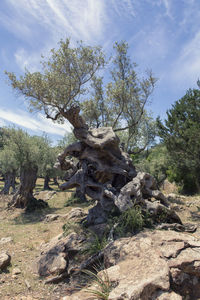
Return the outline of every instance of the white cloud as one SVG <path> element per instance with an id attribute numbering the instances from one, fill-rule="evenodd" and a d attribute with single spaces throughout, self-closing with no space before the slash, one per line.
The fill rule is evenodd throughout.
<path id="1" fill-rule="evenodd" d="M 105 0 L 55 0 L 16 0 L 7 0 L 7 8 L 6 13 L 0 12 L 0 23 L 19 38 L 26 42 L 24 48 L 18 48 L 15 52 L 14 56 L 18 65 L 23 71 L 25 66 L 32 70 L 38 69 L 40 60 L 40 55 L 48 53 L 50 49 L 54 47 L 61 38 L 71 37 L 72 43 L 78 40 L 82 40 L 87 43 L 94 44 L 99 44 L 105 32 L 106 25 L 109 21 L 107 17 L 106 10 Z M 30 44 L 34 51 L 26 48 L 27 44 Z M 38 48 L 34 46 L 38 44 Z"/>
<path id="2" fill-rule="evenodd" d="M 70 36 L 76 39 L 91 40 L 101 37 L 104 28 L 103 27 L 104 22 L 101 21 L 105 19 L 106 11 L 105 13 L 104 1 L 100 0 L 84 0 L 86 1 L 78 0 L 56 0 L 28 0 L 8 0 L 9 7 L 12 12 L 12 18 L 7 15 L 1 13 L 1 21 L 8 29 L 13 31 L 18 34 L 19 31 L 18 26 L 24 27 L 32 33 L 33 31 L 32 24 L 37 24 L 46 30 L 57 39 L 61 36 L 65 35 Z M 14 26 L 10 26 L 8 20 L 11 20 Z"/>
<path id="3" fill-rule="evenodd" d="M 121 16 L 131 17 L 135 17 L 136 15 L 136 11 L 135 6 L 137 3 L 137 1 L 129 0 L 111 0 L 112 6 L 118 16 L 123 17 Z"/>
<path id="4" fill-rule="evenodd" d="M 6 125 L 5 121 L 10 122 L 17 125 L 36 132 L 45 132 L 49 134 L 53 134 L 61 136 L 64 136 L 65 133 L 71 131 L 70 124 L 68 123 L 61 124 L 53 123 L 51 120 L 47 119 L 40 113 L 37 114 L 35 119 L 28 114 L 21 110 L 14 112 L 13 111 L 0 108 L 0 124 L 2 123 L 4 127 Z"/>
<path id="5" fill-rule="evenodd" d="M 171 19 L 173 19 L 173 17 L 171 9 L 171 1 L 169 0 L 162 0 L 164 6 L 166 11 L 166 16 L 167 16 Z"/>
<path id="6" fill-rule="evenodd" d="M 191 85 L 195 85 L 196 82 L 199 77 L 200 79 L 200 54 L 199 56 L 200 50 L 200 31 L 198 31 L 191 40 L 190 40 L 186 43 L 182 49 L 178 59 L 175 63 L 172 72 L 172 78 L 181 84 L 185 83 L 189 86 Z"/>

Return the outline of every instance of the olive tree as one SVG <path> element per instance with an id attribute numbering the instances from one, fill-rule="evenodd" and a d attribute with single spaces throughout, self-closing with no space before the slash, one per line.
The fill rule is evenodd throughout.
<path id="1" fill-rule="evenodd" d="M 19 168 L 19 165 L 15 157 L 15 154 L 12 149 L 11 149 L 7 146 L 5 146 L 0 152 L 0 169 L 4 177 L 4 186 L 2 190 L 1 189 L 1 194 L 9 194 L 10 188 L 12 188 L 13 193 L 15 190 L 15 184 L 16 174 Z"/>
<path id="2" fill-rule="evenodd" d="M 177 216 L 172 215 L 171 211 L 167 208 L 169 204 L 163 194 L 156 190 L 155 180 L 149 174 L 137 173 L 130 158 L 120 145 L 120 140 L 115 132 L 128 131 L 128 136 L 131 138 L 144 113 L 144 108 L 151 93 L 155 81 L 150 73 L 146 80 L 138 81 L 127 54 L 127 45 L 116 45 L 119 54 L 114 60 L 115 67 L 112 72 L 112 81 L 107 87 L 107 106 L 110 116 L 109 123 L 105 121 L 105 108 L 100 97 L 99 104 L 103 114 L 98 118 L 103 122 L 94 128 L 89 128 L 87 123 L 81 115 L 81 111 L 84 111 L 84 103 L 89 82 L 100 68 L 104 66 L 104 56 L 99 48 L 86 47 L 81 43 L 75 48 L 70 48 L 69 40 L 61 41 L 59 50 L 53 50 L 50 58 L 42 63 L 43 71 L 32 73 L 26 70 L 25 74 L 17 79 L 15 74 L 7 72 L 12 87 L 27 98 L 31 109 L 44 110 L 46 117 L 56 121 L 68 120 L 73 127 L 73 133 L 78 141 L 67 146 L 63 152 L 58 156 L 57 167 L 63 170 L 72 169 L 72 174 L 70 179 L 59 188 L 63 190 L 78 187 L 82 194 L 86 194 L 97 201 L 96 205 L 90 209 L 87 219 L 87 224 L 98 224 L 106 221 L 110 213 L 122 212 L 138 204 L 142 205 L 154 215 L 163 211 L 168 212 L 167 216 L 171 219 L 181 221 Z M 72 156 L 79 161 L 78 165 L 73 163 Z M 151 202 L 152 197 L 161 202 Z"/>
<path id="3" fill-rule="evenodd" d="M 29 135 L 21 129 L 10 128 L 5 130 L 7 133 L 7 137 L 5 140 L 5 144 L 4 148 L 3 153 L 7 155 L 9 161 L 9 153 L 10 155 L 10 163 L 11 167 L 15 169 L 16 165 L 19 169 L 20 177 L 20 183 L 10 203 L 10 204 L 16 207 L 29 209 L 38 206 L 47 206 L 41 201 L 38 202 L 33 195 L 33 189 L 35 188 L 37 177 L 38 167 L 43 160 L 44 152 L 43 150 L 44 140 L 42 137 L 32 136 Z"/>
<path id="4" fill-rule="evenodd" d="M 94 127 L 111 126 L 115 132 L 119 135 L 121 140 L 124 144 L 125 150 L 130 154 L 143 150 L 154 141 L 156 131 L 155 128 L 155 123 L 145 109 L 146 105 L 149 101 L 155 85 L 156 81 L 151 71 L 146 71 L 146 78 L 140 78 L 136 72 L 137 65 L 133 62 L 132 62 L 128 53 L 128 44 L 124 42 L 116 43 L 114 45 L 114 53 L 110 62 L 110 81 L 105 83 L 102 77 L 93 76 L 91 86 L 91 95 L 89 99 L 82 102 L 82 106 L 83 116 L 89 125 L 89 126 Z"/>

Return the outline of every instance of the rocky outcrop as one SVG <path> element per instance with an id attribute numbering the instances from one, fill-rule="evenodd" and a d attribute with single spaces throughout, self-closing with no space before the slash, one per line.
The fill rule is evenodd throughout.
<path id="1" fill-rule="evenodd" d="M 149 231 L 143 232 L 135 236 L 128 238 L 122 238 L 111 243 L 104 249 L 104 264 L 111 287 L 111 291 L 108 298 L 110 300 L 153 300 L 157 299 L 161 300 L 200 299 L 200 241 L 188 234 L 171 231 L 161 231 L 157 230 L 153 232 Z M 76 299 L 83 300 L 89 299 L 91 295 L 83 290 L 66 297 L 65 299 L 76 300 Z M 98 289 L 94 284 L 90 289 Z M 103 278 L 102 271 L 97 274 Z"/>
<path id="2" fill-rule="evenodd" d="M 104 255 L 104 259 L 110 281 L 118 285 L 110 292 L 109 300 L 120 299 L 173 299 L 171 294 L 170 298 L 158 298 L 162 295 L 173 292 L 183 296 L 189 295 L 193 300 L 200 296 L 200 241 L 189 235 L 172 231 L 156 231 L 152 232 L 139 233 L 136 237 L 120 239 L 114 242 L 105 249 Z"/>
<path id="3" fill-rule="evenodd" d="M 35 261 L 33 266 L 34 272 L 42 276 L 59 275 L 63 273 L 67 273 L 68 271 L 69 260 L 79 251 L 81 250 L 82 244 L 85 239 L 83 235 L 73 232 L 65 237 L 63 235 L 59 235 L 53 239 L 48 243 L 41 245 L 41 252 L 39 258 Z"/>
<path id="4" fill-rule="evenodd" d="M 45 216 L 44 221 L 46 223 L 56 221 L 61 218 L 66 221 L 67 220 L 75 221 L 76 220 L 84 217 L 88 214 L 81 208 L 77 207 L 76 208 L 72 208 L 69 213 L 65 214 L 49 214 Z"/>

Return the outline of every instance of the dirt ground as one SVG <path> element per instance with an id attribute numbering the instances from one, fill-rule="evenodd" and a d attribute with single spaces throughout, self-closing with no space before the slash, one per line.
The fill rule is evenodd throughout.
<path id="1" fill-rule="evenodd" d="M 67 294 L 67 285 L 63 283 L 55 285 L 44 285 L 44 279 L 33 273 L 33 262 L 39 255 L 39 250 L 41 243 L 48 242 L 51 238 L 56 236 L 62 232 L 62 227 L 64 223 L 63 219 L 48 223 L 44 223 L 44 219 L 47 214 L 65 214 L 71 210 L 71 207 L 66 207 L 64 206 L 71 193 L 69 192 L 61 192 L 57 190 L 56 194 L 49 200 L 48 199 L 49 208 L 42 211 L 38 211 L 30 214 L 25 214 L 21 209 L 6 210 L 7 203 L 10 197 L 6 196 L 0 196 L 0 239 L 6 237 L 11 237 L 13 241 L 0 246 L 0 252 L 5 251 L 11 256 L 11 264 L 5 272 L 0 273 L 0 300 L 26 300 L 41 299 L 48 300 L 60 299 Z M 19 268 L 22 272 L 16 276 L 12 274 L 14 268 Z M 40 191 L 42 184 L 39 179 L 37 186 L 37 190 Z M 40 198 L 47 192 L 41 192 L 37 197 Z"/>
<path id="2" fill-rule="evenodd" d="M 70 192 L 61 192 L 57 190 L 56 194 L 48 201 L 49 207 L 41 212 L 35 212 L 31 214 L 25 214 L 21 209 L 9 210 L 5 209 L 8 201 L 8 197 L 0 196 L 0 239 L 6 237 L 11 237 L 12 241 L 6 244 L 0 245 L 0 252 L 7 251 L 11 256 L 11 264 L 5 272 L 0 273 L 0 299 L 5 300 L 31 300 L 36 299 L 51 300 L 62 299 L 67 293 L 68 287 L 67 283 L 44 285 L 44 279 L 33 273 L 33 262 L 39 255 L 39 250 L 41 243 L 47 242 L 53 237 L 62 232 L 63 220 L 61 219 L 45 224 L 44 219 L 46 215 L 52 213 L 65 214 L 71 210 L 71 207 L 64 207 L 65 204 L 70 195 Z M 199 226 L 200 214 L 200 196 L 193 196 L 191 197 L 180 197 L 172 203 L 173 207 L 184 222 L 195 223 Z M 17 275 L 12 274 L 14 268 L 18 267 L 21 271 L 21 273 Z M 199 228 L 193 235 L 200 239 L 200 231 Z M 41 181 L 38 181 L 37 189 L 40 191 L 42 185 Z"/>

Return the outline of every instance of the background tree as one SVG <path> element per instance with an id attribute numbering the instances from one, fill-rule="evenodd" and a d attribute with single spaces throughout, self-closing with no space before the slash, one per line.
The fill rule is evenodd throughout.
<path id="1" fill-rule="evenodd" d="M 158 118 L 159 135 L 166 146 L 170 156 L 171 164 L 168 173 L 170 179 L 183 186 L 182 187 L 183 192 L 190 193 L 200 192 L 200 89 L 189 89 L 184 97 L 177 101 L 167 113 L 167 117 L 164 124 Z M 200 83 L 197 84 L 200 88 Z"/>
<path id="2" fill-rule="evenodd" d="M 39 165 L 39 169 L 38 172 L 39 176 L 44 178 L 44 184 L 43 189 L 46 190 L 50 190 L 53 188 L 50 188 L 49 183 L 51 178 L 55 178 L 57 177 L 59 172 L 54 167 L 55 162 L 58 154 L 59 152 L 57 148 L 58 147 L 52 147 L 51 144 L 50 140 L 46 137 L 44 137 L 44 139 L 40 141 L 43 145 L 41 151 L 43 152 L 42 156 L 42 160 L 43 159 Z"/>
<path id="3" fill-rule="evenodd" d="M 138 154 L 132 156 L 133 161 L 135 166 L 138 171 L 146 172 L 150 174 L 155 178 L 158 185 L 159 186 L 162 184 L 167 177 L 169 172 L 170 164 L 170 160 L 166 146 L 164 144 L 160 143 L 160 144 L 155 145 L 151 148 L 145 151 Z"/>
<path id="4" fill-rule="evenodd" d="M 13 156 L 13 161 L 16 162 L 19 167 L 20 173 L 20 183 L 18 188 L 11 201 L 10 205 L 21 208 L 33 208 L 36 206 L 44 206 L 44 203 L 35 199 L 33 195 L 33 190 L 35 186 L 37 178 L 38 166 L 42 163 L 44 154 L 44 144 L 45 142 L 43 138 L 35 136 L 31 137 L 27 133 L 20 129 L 10 128 L 12 129 L 4 129 L 7 133 L 7 138 L 5 141 L 5 150 L 9 149 Z"/>
<path id="5" fill-rule="evenodd" d="M 0 169 L 4 177 L 4 186 L 2 190 L 1 191 L 2 194 L 9 194 L 10 188 L 12 188 L 13 193 L 15 190 L 15 181 L 17 172 L 19 168 L 19 165 L 16 159 L 14 151 L 7 146 L 4 146 L 2 150 L 0 150 Z"/>

